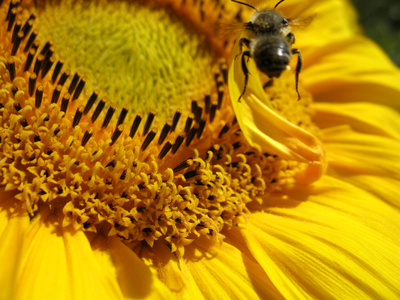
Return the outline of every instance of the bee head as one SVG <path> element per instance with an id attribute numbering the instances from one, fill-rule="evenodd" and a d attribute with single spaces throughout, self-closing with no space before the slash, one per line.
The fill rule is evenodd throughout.
<path id="1" fill-rule="evenodd" d="M 266 10 L 260 11 L 253 14 L 252 18 L 250 19 L 250 23 L 262 33 L 276 33 L 281 32 L 285 29 L 289 27 L 289 20 L 284 17 L 280 12 L 273 10 L 268 9 Z"/>

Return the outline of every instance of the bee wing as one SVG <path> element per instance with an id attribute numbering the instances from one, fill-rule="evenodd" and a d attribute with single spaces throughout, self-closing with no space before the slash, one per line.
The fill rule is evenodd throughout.
<path id="1" fill-rule="evenodd" d="M 288 19 L 290 24 L 292 28 L 297 29 L 304 29 L 310 25 L 314 18 L 315 18 L 316 14 L 303 18 L 300 18 Z"/>
<path id="2" fill-rule="evenodd" d="M 216 33 L 218 37 L 224 40 L 235 40 L 244 29 L 245 27 L 245 23 L 235 22 L 230 21 L 228 22 L 219 22 L 215 24 L 216 29 Z"/>

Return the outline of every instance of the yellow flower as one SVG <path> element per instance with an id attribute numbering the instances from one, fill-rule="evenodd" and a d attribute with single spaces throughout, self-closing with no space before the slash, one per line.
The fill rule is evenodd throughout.
<path id="1" fill-rule="evenodd" d="M 298 86 L 302 99 L 298 102 L 293 71 L 286 71 L 272 83 L 256 69 L 253 59 L 246 61 L 250 71 L 248 88 L 241 101 L 237 101 L 243 89 L 244 75 L 234 38 L 216 34 L 213 24 L 229 21 L 246 21 L 254 11 L 250 8 L 230 1 L 155 0 L 151 1 L 2 1 L 0 8 L 0 175 L 0 299 L 81 299 L 166 298 L 202 299 L 337 298 L 343 299 L 366 298 L 391 299 L 400 297 L 399 281 L 400 223 L 399 205 L 400 155 L 400 72 L 373 43 L 360 34 L 352 7 L 344 0 L 287 0 L 276 8 L 289 18 L 314 18 L 307 28 L 296 31 L 296 44 L 305 59 Z M 251 1 L 256 7 L 274 7 L 275 2 Z"/>

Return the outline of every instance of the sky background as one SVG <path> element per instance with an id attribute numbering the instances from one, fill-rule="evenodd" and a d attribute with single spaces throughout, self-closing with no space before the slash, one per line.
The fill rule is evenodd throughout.
<path id="1" fill-rule="evenodd" d="M 359 19 L 364 28 L 366 35 L 374 40 L 379 44 L 398 66 L 400 66 L 400 0 L 352 0 L 359 13 Z"/>

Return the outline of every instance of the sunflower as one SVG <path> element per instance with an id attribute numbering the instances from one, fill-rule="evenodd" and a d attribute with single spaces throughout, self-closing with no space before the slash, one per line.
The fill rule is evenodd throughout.
<path id="1" fill-rule="evenodd" d="M 239 103 L 245 78 L 240 59 L 235 59 L 240 52 L 237 37 L 215 29 L 216 24 L 246 22 L 254 11 L 250 7 L 229 1 L 163 0 L 139 1 L 27 1 L 0 1 L 0 184 L 0 299 L 82 299 L 167 298 L 199 299 L 334 298 L 368 298 L 391 299 L 400 297 L 400 241 L 399 187 L 400 173 L 400 72 L 377 46 L 361 35 L 352 6 L 345 0 L 286 0 L 276 8 L 290 19 L 313 19 L 305 29 L 292 28 L 305 62 L 300 74 L 298 102 L 294 72 L 289 69 L 272 81 L 257 70 L 253 58 L 246 61 L 250 71 L 247 89 Z M 251 1 L 255 7 L 273 7 L 276 3 L 265 1 Z"/>

